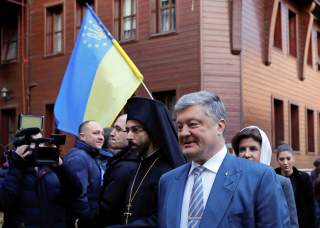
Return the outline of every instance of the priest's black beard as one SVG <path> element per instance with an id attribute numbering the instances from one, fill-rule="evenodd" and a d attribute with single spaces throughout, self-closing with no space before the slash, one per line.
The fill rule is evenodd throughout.
<path id="1" fill-rule="evenodd" d="M 146 156 L 148 150 L 151 143 L 152 142 L 148 141 L 144 142 L 139 145 L 134 143 L 131 141 L 128 142 L 128 143 L 130 150 L 131 151 L 135 153 L 140 157 L 145 157 L 145 154 Z"/>

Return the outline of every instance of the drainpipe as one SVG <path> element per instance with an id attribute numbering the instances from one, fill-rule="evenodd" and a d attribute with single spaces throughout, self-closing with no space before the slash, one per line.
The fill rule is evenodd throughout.
<path id="1" fill-rule="evenodd" d="M 20 76 L 21 86 L 20 90 L 21 96 L 21 107 L 22 113 L 26 113 L 26 103 L 25 84 L 25 42 L 25 11 L 26 7 L 25 0 L 21 0 L 21 43 L 20 45 L 21 49 L 20 56 L 21 54 L 20 63 Z"/>

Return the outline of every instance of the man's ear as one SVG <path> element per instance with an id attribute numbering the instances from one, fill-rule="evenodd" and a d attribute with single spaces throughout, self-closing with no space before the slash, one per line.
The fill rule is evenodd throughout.
<path id="1" fill-rule="evenodd" d="M 218 135 L 223 135 L 225 130 L 226 124 L 224 119 L 220 119 L 222 120 L 219 120 L 217 130 L 218 131 Z"/>
<path id="2" fill-rule="evenodd" d="M 82 131 L 79 135 L 79 139 L 82 140 L 84 140 L 85 136 L 85 135 Z"/>

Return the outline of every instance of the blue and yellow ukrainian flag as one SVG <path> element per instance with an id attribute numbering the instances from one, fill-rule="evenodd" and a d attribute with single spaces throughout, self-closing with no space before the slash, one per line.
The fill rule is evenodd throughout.
<path id="1" fill-rule="evenodd" d="M 78 128 L 81 123 L 86 120 L 95 120 L 103 126 L 110 126 L 127 101 L 139 86 L 143 79 L 142 75 L 136 67 L 91 8 L 89 7 L 85 16 L 63 79 L 54 109 L 55 116 L 58 129 L 70 133 L 74 135 L 78 135 Z"/>

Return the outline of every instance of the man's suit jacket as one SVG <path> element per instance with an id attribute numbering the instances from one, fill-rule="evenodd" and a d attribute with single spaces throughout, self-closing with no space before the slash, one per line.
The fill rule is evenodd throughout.
<path id="1" fill-rule="evenodd" d="M 279 182 L 274 171 L 270 167 L 251 161 L 235 157 L 229 154 L 227 154 L 219 169 L 214 182 L 201 220 L 200 227 L 205 228 L 209 228 L 222 227 L 226 228 L 237 227 L 235 228 L 266 227 L 271 228 L 289 227 L 289 221 L 288 208 Z M 192 164 L 188 163 L 165 174 L 161 177 L 159 187 L 158 212 L 158 227 L 163 228 L 176 228 L 180 226 L 181 209 L 186 182 L 191 165 Z"/>

